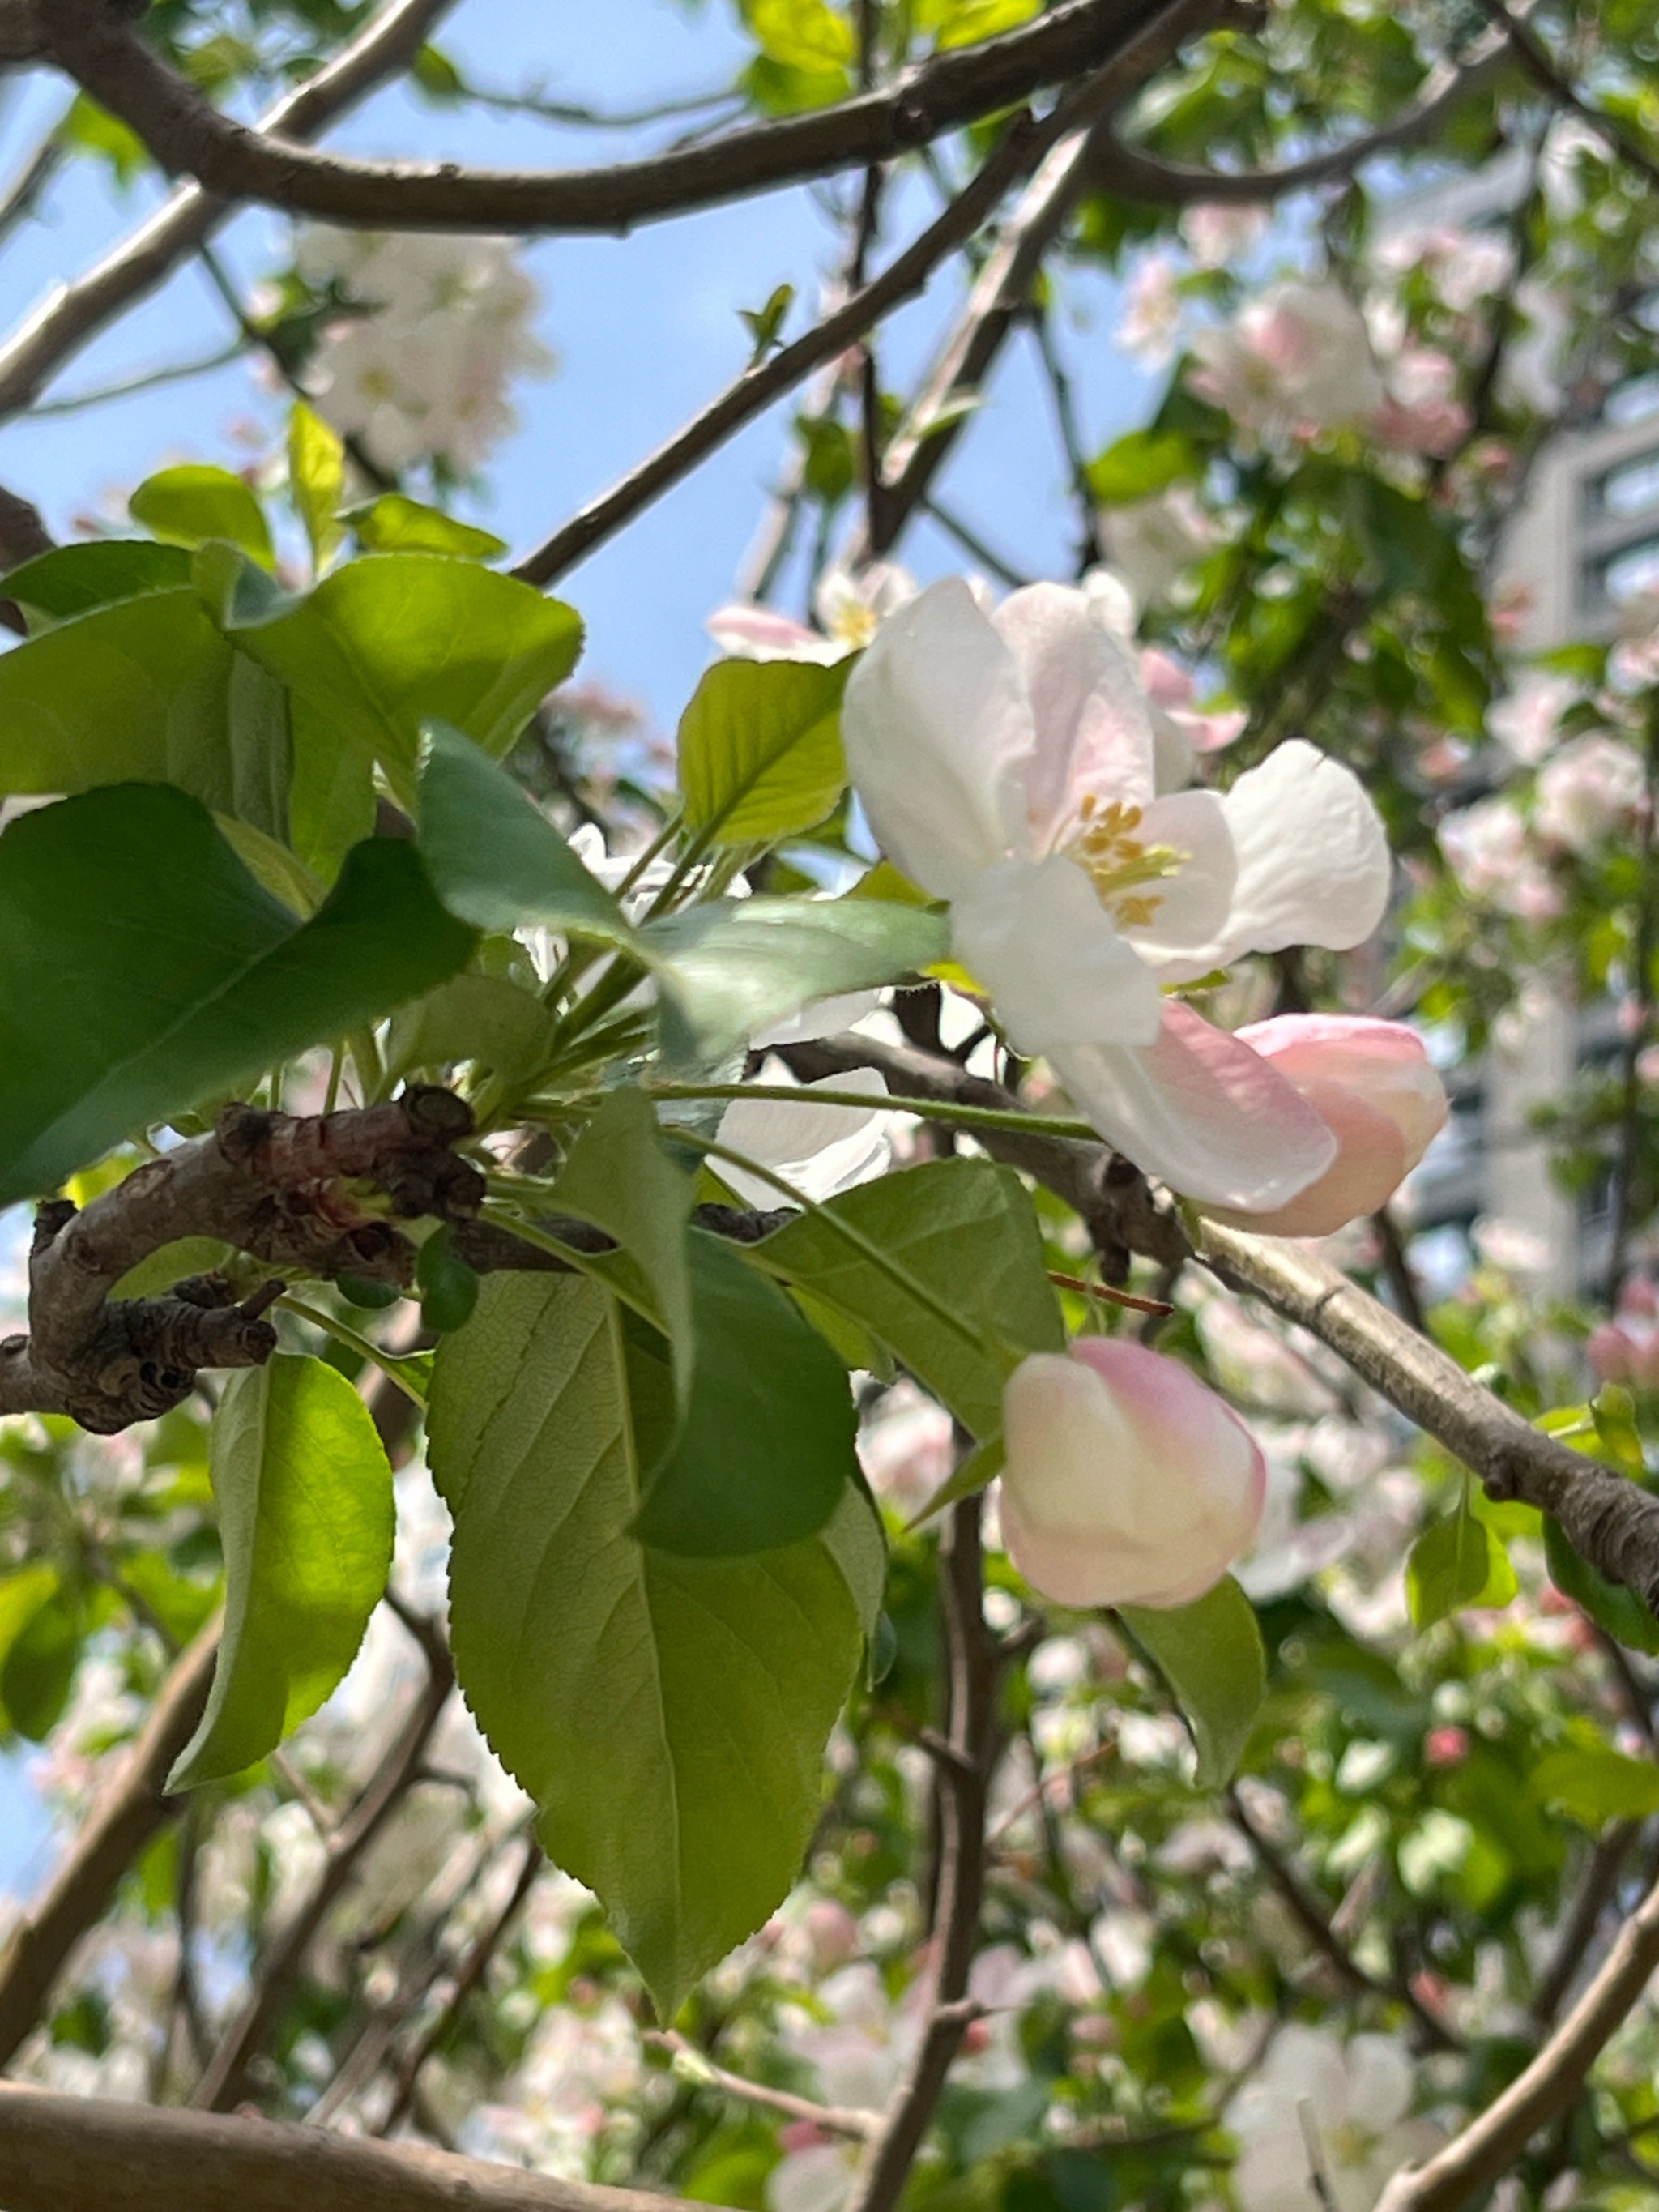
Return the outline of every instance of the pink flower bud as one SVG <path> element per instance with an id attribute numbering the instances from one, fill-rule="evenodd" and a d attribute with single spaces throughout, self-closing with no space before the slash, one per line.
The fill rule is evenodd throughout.
<path id="1" fill-rule="evenodd" d="M 1034 1354 L 1021 1363 L 1006 1386 L 1003 1405 L 1006 1462 L 1001 1484 L 1000 1524 L 1013 1563 L 1037 1590 L 1060 1603 L 1080 1606 L 1135 1604 L 1171 1608 L 1192 1601 L 1213 1586 L 1255 1537 L 1266 1498 L 1266 1463 L 1250 1433 L 1223 1401 L 1179 1363 L 1130 1341 L 1091 1336 L 1074 1342 L 1068 1355 Z"/>
<path id="2" fill-rule="evenodd" d="M 1467 1757 L 1470 1747 L 1470 1738 L 1468 1731 L 1459 1726 L 1447 1725 L 1429 1729 L 1425 1740 L 1425 1755 L 1426 1763 L 1432 1766 L 1445 1767 L 1457 1765 Z"/>
<path id="3" fill-rule="evenodd" d="M 1285 1016 L 1243 1028 L 1237 1036 L 1266 1058 L 1315 1106 L 1338 1139 L 1338 1156 L 1322 1176 L 1283 1206 L 1266 1214 L 1216 1210 L 1220 1217 L 1262 1233 L 1289 1236 L 1323 1236 L 1385 1205 L 1447 1120 L 1449 1106 L 1443 1084 L 1417 1034 L 1404 1024 L 1365 1017 Z"/>

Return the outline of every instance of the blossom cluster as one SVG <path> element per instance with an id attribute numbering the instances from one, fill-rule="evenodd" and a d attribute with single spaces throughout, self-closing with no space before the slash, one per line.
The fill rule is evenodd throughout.
<path id="1" fill-rule="evenodd" d="M 514 378 L 550 373 L 554 357 L 534 333 L 537 287 L 520 265 L 514 240 L 349 231 L 319 226 L 301 234 L 295 260 L 301 276 L 334 302 L 339 312 L 325 325 L 310 359 L 307 382 L 319 413 L 338 433 L 358 438 L 374 463 L 394 472 L 423 462 L 438 463 L 459 475 L 477 470 L 518 420 L 508 393 Z"/>

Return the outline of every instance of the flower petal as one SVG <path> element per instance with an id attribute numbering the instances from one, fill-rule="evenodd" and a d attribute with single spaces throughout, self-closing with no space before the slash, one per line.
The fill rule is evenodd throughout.
<path id="1" fill-rule="evenodd" d="M 1391 871 L 1386 836 L 1374 806 L 1353 772 L 1298 738 L 1279 746 L 1261 765 L 1243 774 L 1222 800 L 1237 854 L 1238 872 L 1231 915 L 1212 939 L 1187 954 L 1179 969 L 1165 967 L 1165 980 L 1190 980 L 1252 951 L 1273 951 L 1299 944 L 1344 950 L 1360 944 L 1376 930 L 1388 902 Z"/>
<path id="2" fill-rule="evenodd" d="M 1281 1206 L 1325 1171 L 1336 1155 L 1336 1139 L 1316 1109 L 1261 1056 L 1176 1002 L 1165 1000 L 1158 1042 L 1145 1050 L 1096 1046 L 1052 1051 L 1048 1057 L 1078 1107 L 1109 1141 L 1141 1168 L 1190 1198 L 1234 1207 L 1262 1208 Z"/>
<path id="3" fill-rule="evenodd" d="M 718 1127 L 719 1142 L 775 1170 L 806 1197 L 819 1203 L 884 1171 L 891 1155 L 890 1103 L 884 1082 L 875 1069 L 860 1069 L 800 1086 L 800 1103 L 737 1098 L 726 1107 Z M 776 1206 L 781 1200 L 775 1187 L 727 1162 L 719 1163 L 719 1174 L 739 1198 L 757 1207 Z M 867 1094 L 873 1102 L 869 1110 L 815 1101 L 812 1091 L 825 1087 Z M 772 1084 L 790 1079 L 781 1062 L 769 1061 L 763 1067 L 763 1079 Z"/>
<path id="4" fill-rule="evenodd" d="M 712 640 L 731 656 L 763 660 L 784 659 L 829 663 L 845 657 L 850 648 L 845 641 L 827 636 L 765 606 L 735 602 L 719 608 L 704 624 Z"/>
<path id="5" fill-rule="evenodd" d="M 1145 805 L 1153 795 L 1154 738 L 1152 719 L 1132 652 L 1108 625 L 1089 592 L 1053 584 L 1037 584 L 1014 592 L 997 611 L 994 623 L 1018 663 L 1026 687 L 1036 736 L 1036 750 L 1026 769 L 1025 786 L 1033 850 L 1039 850 L 1076 816 L 1078 800 L 1085 791 L 1131 805 Z"/>
<path id="6" fill-rule="evenodd" d="M 1238 863 L 1223 801 L 1213 792 L 1184 791 L 1158 798 L 1146 808 L 1136 837 L 1146 845 L 1169 846 L 1186 856 L 1176 872 L 1148 888 L 1158 906 L 1151 922 L 1127 930 L 1137 950 L 1161 976 L 1168 963 L 1181 963 L 1187 948 L 1208 943 L 1224 927 L 1235 897 Z"/>
<path id="7" fill-rule="evenodd" d="M 878 843 L 894 863 L 936 896 L 955 898 L 977 872 L 1000 860 L 1024 834 L 1025 766 L 1036 742 L 1030 710 L 1017 661 L 964 581 L 944 579 L 888 618 L 852 672 L 842 707 L 842 730 L 850 774 Z"/>
<path id="8" fill-rule="evenodd" d="M 1158 1033 L 1163 1005 L 1157 981 L 1103 907 L 1088 875 L 1070 859 L 1056 854 L 1041 861 L 1006 860 L 977 876 L 951 910 L 954 954 L 991 998 L 1015 1047 L 1027 1056 L 1046 1055 L 1064 1046 L 1150 1044 Z"/>

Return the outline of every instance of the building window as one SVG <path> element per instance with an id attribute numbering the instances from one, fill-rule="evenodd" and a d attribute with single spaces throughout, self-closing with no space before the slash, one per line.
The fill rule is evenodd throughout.
<path id="1" fill-rule="evenodd" d="M 1659 588 L 1659 535 L 1644 538 L 1586 564 L 1583 580 L 1584 604 L 1592 611 L 1622 607 L 1639 593 Z"/>
<path id="2" fill-rule="evenodd" d="M 1592 514 L 1621 518 L 1644 514 L 1659 504 L 1659 447 L 1638 454 L 1594 478 L 1585 481 L 1586 505 Z"/>

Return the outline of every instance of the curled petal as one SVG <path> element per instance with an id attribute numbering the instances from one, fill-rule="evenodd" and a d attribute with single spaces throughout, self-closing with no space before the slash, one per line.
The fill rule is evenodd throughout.
<path id="1" fill-rule="evenodd" d="M 1222 800 L 1237 855 L 1237 878 L 1231 915 L 1213 939 L 1188 953 L 1179 969 L 1165 969 L 1169 980 L 1191 980 L 1253 951 L 1272 951 L 1302 944 L 1342 951 L 1360 944 L 1376 930 L 1387 905 L 1392 872 L 1386 838 L 1376 811 L 1353 772 L 1296 738 L 1279 746 L 1261 765 L 1243 774 Z"/>
<path id="2" fill-rule="evenodd" d="M 1141 1169 L 1193 1199 L 1241 1209 L 1281 1206 L 1326 1171 L 1336 1156 L 1337 1140 L 1316 1107 L 1263 1057 L 1175 1001 L 1165 1000 L 1157 1042 L 1145 1050 L 1083 1046 L 1048 1054 L 1075 1103 L 1103 1136 Z"/>
<path id="3" fill-rule="evenodd" d="M 1025 769 L 1035 740 L 1024 688 L 1016 659 L 962 579 L 944 579 L 888 618 L 852 672 L 842 706 L 842 729 L 850 775 L 882 850 L 902 870 L 937 897 L 955 898 L 980 871 L 993 866 L 1024 839 Z"/>
<path id="4" fill-rule="evenodd" d="M 1056 854 L 1041 861 L 1009 860 L 977 876 L 952 909 L 953 950 L 959 961 L 989 994 L 1014 1045 L 1028 1056 L 1049 1055 L 1064 1047 L 1110 1043 L 1150 1043 L 1158 1034 L 1163 1004 L 1156 979 L 1102 906 L 1091 878 L 1074 861 Z"/>

